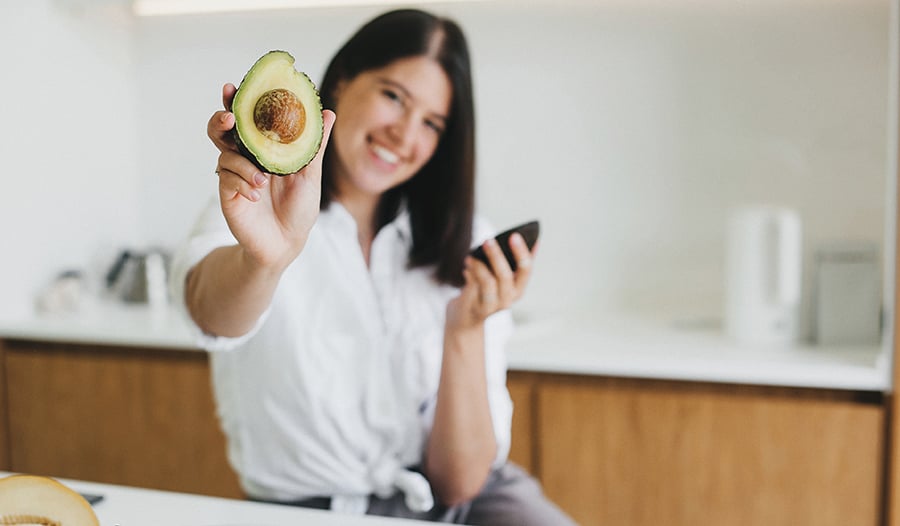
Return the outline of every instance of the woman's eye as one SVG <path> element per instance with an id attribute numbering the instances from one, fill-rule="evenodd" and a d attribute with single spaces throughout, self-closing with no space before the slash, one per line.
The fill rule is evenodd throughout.
<path id="1" fill-rule="evenodd" d="M 443 133 L 444 129 L 443 125 L 435 121 L 429 120 L 425 121 L 426 126 L 432 130 L 439 135 Z"/>
<path id="2" fill-rule="evenodd" d="M 391 100 L 399 103 L 402 102 L 401 99 L 400 95 L 396 92 L 392 90 L 388 89 L 384 89 L 382 92 L 385 97 Z"/>

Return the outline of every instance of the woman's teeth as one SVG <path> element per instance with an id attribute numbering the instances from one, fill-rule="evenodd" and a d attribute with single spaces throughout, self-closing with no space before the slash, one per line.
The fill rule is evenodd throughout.
<path id="1" fill-rule="evenodd" d="M 393 152 L 389 150 L 378 145 L 373 145 L 372 148 L 373 151 L 377 157 L 386 162 L 394 164 L 399 161 L 399 156 Z"/>

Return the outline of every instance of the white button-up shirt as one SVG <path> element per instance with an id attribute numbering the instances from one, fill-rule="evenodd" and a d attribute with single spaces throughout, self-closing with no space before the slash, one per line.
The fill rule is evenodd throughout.
<path id="1" fill-rule="evenodd" d="M 364 513 L 367 495 L 388 496 L 401 488 L 410 502 L 427 501 L 432 497 L 424 478 L 403 468 L 420 464 L 433 422 L 441 364 L 446 303 L 460 292 L 456 287 L 437 284 L 431 277 L 432 267 L 407 269 L 407 260 L 412 237 L 406 212 L 376 233 L 367 267 L 358 242 L 355 220 L 335 201 L 319 215 L 301 255 L 284 271 L 270 306 L 251 332 L 239 338 L 212 337 L 197 330 L 198 344 L 211 352 L 213 386 L 221 424 L 228 439 L 228 457 L 247 493 L 255 497 L 277 500 L 294 500 L 315 496 L 333 496 L 333 506 Z M 505 344 L 512 330 L 511 315 L 505 310 L 487 319 L 485 330 L 485 355 L 489 402 L 498 449 L 495 465 L 503 464 L 509 451 L 512 405 L 506 387 Z M 236 244 L 214 199 L 172 264 L 172 295 L 184 307 L 184 280 L 190 268 L 216 247 Z M 480 242 L 492 233 L 478 220 L 473 239 Z"/>

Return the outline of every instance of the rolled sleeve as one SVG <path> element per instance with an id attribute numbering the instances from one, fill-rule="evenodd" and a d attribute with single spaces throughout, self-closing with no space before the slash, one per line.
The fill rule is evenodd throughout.
<path id="1" fill-rule="evenodd" d="M 505 348 L 512 334 L 513 328 L 513 320 L 510 311 L 506 310 L 495 314 L 486 320 L 485 333 L 485 362 L 489 405 L 492 417 L 493 429 L 497 446 L 497 453 L 494 463 L 494 467 L 498 467 L 506 462 L 511 447 L 511 431 L 513 407 L 506 384 L 507 370 L 507 364 Z"/>
<path id="2" fill-rule="evenodd" d="M 249 332 L 237 337 L 218 336 L 206 333 L 195 323 L 188 310 L 185 297 L 187 277 L 192 268 L 216 248 L 238 244 L 231 233 L 221 213 L 217 199 L 213 198 L 202 213 L 188 237 L 177 250 L 172 261 L 169 278 L 169 290 L 173 305 L 186 320 L 192 332 L 195 344 L 202 349 L 209 351 L 227 351 L 238 347 L 255 335 L 263 324 L 269 313 L 268 309 L 263 313 Z"/>

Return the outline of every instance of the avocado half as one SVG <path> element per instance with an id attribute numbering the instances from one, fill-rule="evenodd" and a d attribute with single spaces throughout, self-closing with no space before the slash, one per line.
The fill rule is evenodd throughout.
<path id="1" fill-rule="evenodd" d="M 314 84 L 305 73 L 297 71 L 294 66 L 295 58 L 285 51 L 275 50 L 267 53 L 257 60 L 242 80 L 232 102 L 232 111 L 235 116 L 234 137 L 240 152 L 263 171 L 278 175 L 285 175 L 295 173 L 307 165 L 317 153 L 323 137 L 323 121 L 321 100 Z"/>
<path id="2" fill-rule="evenodd" d="M 72 526 L 99 526 L 99 522 L 89 503 L 79 494 L 56 480 L 47 477 L 30 475 L 12 475 L 0 480 L 0 524 L 5 525 L 30 524 Z"/>

